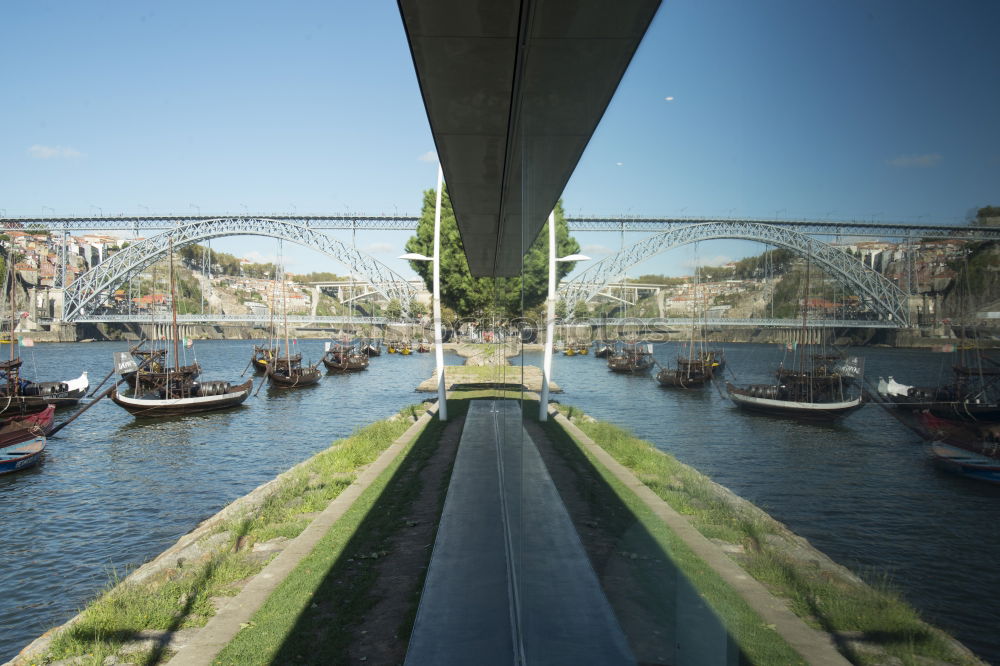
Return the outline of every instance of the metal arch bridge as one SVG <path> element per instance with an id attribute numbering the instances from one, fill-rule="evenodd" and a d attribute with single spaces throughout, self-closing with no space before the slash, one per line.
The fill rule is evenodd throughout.
<path id="1" fill-rule="evenodd" d="M 880 238 L 946 238 L 972 240 L 1000 240 L 1000 227 L 985 227 L 849 220 L 675 217 L 605 216 L 567 216 L 566 221 L 571 231 L 661 232 L 682 226 L 707 223 L 736 225 L 754 223 L 793 229 L 815 235 Z M 167 230 L 196 222 L 240 218 L 228 213 L 223 215 L 111 216 L 39 217 L 0 218 L 0 225 L 9 230 L 41 229 L 55 233 L 94 231 L 123 231 L 137 234 L 144 231 Z M 334 215 L 291 215 L 273 214 L 245 215 L 241 217 L 293 224 L 314 230 L 411 231 L 416 229 L 420 217 L 409 215 L 377 215 L 361 213 L 346 213 Z"/>
<path id="2" fill-rule="evenodd" d="M 167 255 L 170 239 L 177 248 L 213 238 L 234 235 L 256 235 L 285 240 L 320 251 L 363 277 L 387 300 L 398 299 L 405 312 L 417 290 L 396 273 L 374 258 L 353 248 L 326 234 L 288 221 L 254 217 L 232 217 L 203 219 L 174 227 L 165 232 L 132 244 L 78 277 L 64 291 L 63 321 L 72 322 L 84 320 L 107 302 L 114 289 Z"/>
<path id="3" fill-rule="evenodd" d="M 615 254 L 597 262 L 560 286 L 559 291 L 570 313 L 578 302 L 587 302 L 629 269 L 653 256 L 680 246 L 700 241 L 719 239 L 739 239 L 759 241 L 790 250 L 813 259 L 828 273 L 843 283 L 852 287 L 869 300 L 882 319 L 892 322 L 894 327 L 908 327 L 909 321 L 906 294 L 892 282 L 839 249 L 790 228 L 757 222 L 716 221 L 679 227 L 647 237 Z"/>

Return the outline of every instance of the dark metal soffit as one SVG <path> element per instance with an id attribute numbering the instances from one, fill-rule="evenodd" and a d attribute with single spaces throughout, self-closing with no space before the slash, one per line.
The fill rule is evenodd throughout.
<path id="1" fill-rule="evenodd" d="M 661 2 L 657 0 L 398 0 L 420 87 L 471 271 L 476 276 L 512 276 L 520 273 L 522 254 L 535 238 L 566 185 Z"/>

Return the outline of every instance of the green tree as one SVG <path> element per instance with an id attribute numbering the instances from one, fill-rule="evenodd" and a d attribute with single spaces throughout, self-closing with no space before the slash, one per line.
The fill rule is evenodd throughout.
<path id="1" fill-rule="evenodd" d="M 590 316 L 589 308 L 585 302 L 581 300 L 576 303 L 574 307 L 573 314 L 573 318 L 579 319 L 586 318 Z"/>
<path id="2" fill-rule="evenodd" d="M 395 320 L 401 318 L 402 314 L 402 309 L 400 301 L 394 298 L 389 301 L 384 310 L 385 316 L 391 320 Z"/>
<path id="3" fill-rule="evenodd" d="M 495 314 L 506 317 L 516 317 L 542 303 L 547 296 L 548 282 L 548 227 L 546 223 L 524 256 L 521 277 L 506 278 L 473 277 L 470 272 L 448 193 L 445 188 L 442 199 L 441 234 L 441 299 L 443 304 L 453 309 L 460 316 L 476 316 L 484 314 Z M 423 208 L 416 235 L 410 238 L 405 247 L 407 251 L 433 256 L 433 235 L 436 191 L 432 189 L 424 192 Z M 555 207 L 557 256 L 563 256 L 579 252 L 579 243 L 570 236 L 560 200 Z M 432 286 L 432 262 L 410 262 L 411 267 L 424 281 L 429 290 Z M 557 279 L 564 277 L 574 266 L 569 262 L 561 262 L 556 265 Z"/>

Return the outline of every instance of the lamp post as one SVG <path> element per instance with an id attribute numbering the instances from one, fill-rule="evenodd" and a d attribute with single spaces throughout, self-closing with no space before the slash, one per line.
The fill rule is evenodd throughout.
<path id="1" fill-rule="evenodd" d="M 398 258 L 414 261 L 431 261 L 433 266 L 432 295 L 436 365 L 438 381 L 438 416 L 440 421 L 447 421 L 447 411 L 445 385 L 445 372 L 443 360 L 441 309 L 440 300 L 440 235 L 443 180 L 443 172 L 439 163 L 437 182 L 436 204 L 433 243 L 433 257 L 428 257 L 418 253 L 407 253 Z"/>
<path id="2" fill-rule="evenodd" d="M 559 258 L 556 257 L 556 240 L 554 211 L 551 211 L 548 222 L 549 236 L 549 250 L 548 293 L 546 311 L 546 332 L 543 363 L 543 373 L 539 409 L 539 421 L 547 421 L 547 414 L 549 387 L 551 373 L 555 316 L 556 288 L 556 281 L 555 266 L 557 262 L 584 261 L 591 259 L 583 254 L 574 254 Z"/>

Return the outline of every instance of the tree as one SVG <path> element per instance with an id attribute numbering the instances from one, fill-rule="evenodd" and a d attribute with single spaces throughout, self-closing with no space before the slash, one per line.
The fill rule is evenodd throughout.
<path id="1" fill-rule="evenodd" d="M 581 300 L 576 303 L 574 307 L 573 314 L 573 319 L 581 319 L 589 317 L 590 313 L 586 302 Z"/>
<path id="2" fill-rule="evenodd" d="M 384 313 L 387 318 L 391 320 L 396 320 L 402 318 L 402 309 L 401 304 L 398 299 L 392 298 L 385 307 Z"/>
<path id="3" fill-rule="evenodd" d="M 449 196 L 446 188 L 442 197 L 441 228 L 441 299 L 443 304 L 453 309 L 461 316 L 475 316 L 485 314 L 495 314 L 509 318 L 518 316 L 542 303 L 547 296 L 548 282 L 548 222 L 544 225 L 523 259 L 521 277 L 506 278 L 473 277 L 470 272 Z M 416 235 L 410 238 L 405 247 L 407 251 L 433 256 L 433 235 L 436 191 L 432 189 L 424 192 L 423 208 Z M 555 207 L 557 257 L 580 252 L 579 243 L 570 236 L 560 200 Z M 424 281 L 428 289 L 432 288 L 432 262 L 410 261 L 411 267 Z M 556 264 L 557 279 L 564 277 L 574 266 L 569 261 Z"/>

